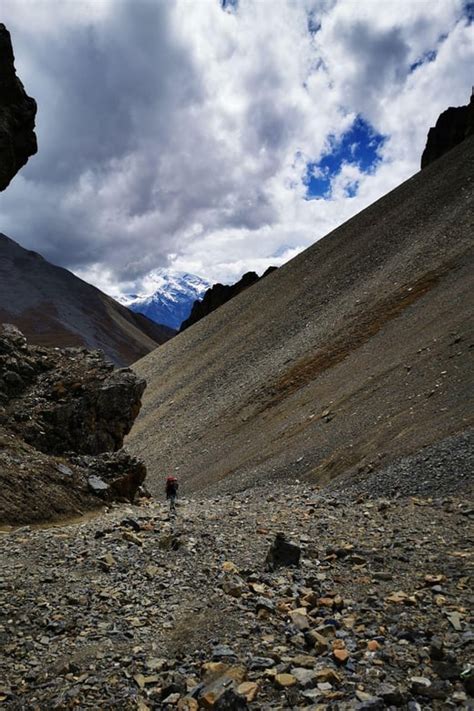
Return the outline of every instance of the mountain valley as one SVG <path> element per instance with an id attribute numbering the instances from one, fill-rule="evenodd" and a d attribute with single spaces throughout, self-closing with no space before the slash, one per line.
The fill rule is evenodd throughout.
<path id="1" fill-rule="evenodd" d="M 474 145 L 471 107 L 449 108 L 430 131 L 421 171 L 277 270 L 246 274 L 235 286 L 211 285 L 197 276 L 154 270 L 150 294 L 124 297 L 129 308 L 0 233 L 0 707 L 9 711 L 94 710 L 141 711 L 385 711 L 471 711 L 474 707 L 474 632 L 472 628 L 473 492 L 474 453 L 472 424 Z M 37 149 L 33 131 L 36 106 L 15 75 L 9 33 L 0 28 L 0 121 L 0 191 Z M 165 502 L 165 478 L 178 477 L 178 501 Z M 195 299 L 200 299 L 185 329 L 175 335 Z"/>

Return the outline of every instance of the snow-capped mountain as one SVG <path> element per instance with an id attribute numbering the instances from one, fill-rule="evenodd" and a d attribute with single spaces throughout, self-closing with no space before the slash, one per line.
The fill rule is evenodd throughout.
<path id="1" fill-rule="evenodd" d="M 193 303 L 197 299 L 201 299 L 211 283 L 199 276 L 167 269 L 156 269 L 149 273 L 144 280 L 147 294 L 126 294 L 116 297 L 118 301 L 133 311 L 144 314 L 151 320 L 178 330 L 182 322 L 189 317 Z"/>

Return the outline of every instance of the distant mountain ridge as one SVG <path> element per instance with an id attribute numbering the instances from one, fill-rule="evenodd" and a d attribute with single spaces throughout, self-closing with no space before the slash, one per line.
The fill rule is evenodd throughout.
<path id="1" fill-rule="evenodd" d="M 184 330 L 200 320 L 251 286 L 277 269 L 278 268 L 270 265 L 260 278 L 256 272 L 251 271 L 244 274 L 239 281 L 231 285 L 224 285 L 220 283 L 215 284 L 205 292 L 203 299 L 195 301 L 189 316 L 181 325 L 180 331 Z"/>
<path id="2" fill-rule="evenodd" d="M 211 285 L 209 281 L 199 276 L 185 272 L 181 272 L 162 268 L 154 270 L 147 276 L 147 280 L 153 287 L 152 293 L 144 295 L 136 294 L 127 294 L 117 297 L 118 301 L 132 311 L 144 315 L 156 323 L 162 324 L 175 330 L 179 329 L 183 321 L 187 319 L 196 300 L 200 300 Z"/>
<path id="3" fill-rule="evenodd" d="M 85 282 L 67 270 L 50 263 L 34 251 L 27 250 L 5 235 L 0 233 L 0 322 L 12 323 L 23 332 L 31 344 L 54 347 L 82 346 L 92 349 L 101 349 L 117 366 L 129 365 L 172 337 L 176 333 L 172 329 L 155 323 L 141 314 L 134 313 L 98 289 Z"/>

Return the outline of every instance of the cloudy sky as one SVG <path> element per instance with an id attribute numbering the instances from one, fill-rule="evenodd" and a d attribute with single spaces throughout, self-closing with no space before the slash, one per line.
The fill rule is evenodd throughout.
<path id="1" fill-rule="evenodd" d="M 474 3 L 449 0 L 2 0 L 0 17 L 12 34 L 17 70 L 29 94 L 38 100 L 37 130 L 39 151 L 0 197 L 0 231 L 111 293 L 142 290 L 144 276 L 155 267 L 169 267 L 202 275 L 212 280 L 233 281 L 249 268 L 262 272 L 269 264 L 281 264 L 418 170 L 428 128 L 448 105 L 466 104 L 470 96 L 474 58 Z"/>

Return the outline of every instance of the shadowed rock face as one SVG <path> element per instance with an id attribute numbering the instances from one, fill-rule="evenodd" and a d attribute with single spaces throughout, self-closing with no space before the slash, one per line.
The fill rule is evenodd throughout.
<path id="1" fill-rule="evenodd" d="M 427 143 L 421 158 L 421 167 L 422 169 L 464 140 L 468 136 L 474 134 L 474 93 L 468 105 L 459 107 L 450 107 L 440 115 L 436 123 L 435 127 L 430 128 L 427 139 Z"/>
<path id="2" fill-rule="evenodd" d="M 107 451 L 117 451 L 122 445 L 124 436 L 128 433 L 140 409 L 140 400 L 147 383 L 127 368 L 114 370 L 101 353 L 80 348 L 48 349 L 28 346 L 24 337 L 14 326 L 4 325 L 0 333 L 0 415 L 4 412 L 10 429 L 31 445 L 45 453 L 56 454 L 73 451 L 79 453 L 95 455 Z"/>
<path id="3" fill-rule="evenodd" d="M 146 476 L 145 465 L 120 448 L 140 408 L 145 381 L 127 368 L 115 370 L 100 352 L 80 348 L 50 349 L 29 345 L 21 332 L 12 325 L 4 324 L 0 329 L 0 522 L 29 522 L 51 518 L 98 505 L 94 494 L 106 500 L 116 499 L 132 501 Z M 96 487 L 91 485 L 91 477 L 100 484 Z"/>
<path id="4" fill-rule="evenodd" d="M 14 56 L 9 32 L 4 25 L 0 22 L 0 191 L 4 190 L 22 166 L 26 164 L 28 158 L 37 152 L 37 142 L 34 130 L 37 107 L 35 100 L 27 95 L 22 83 L 16 75 L 14 64 Z"/>

